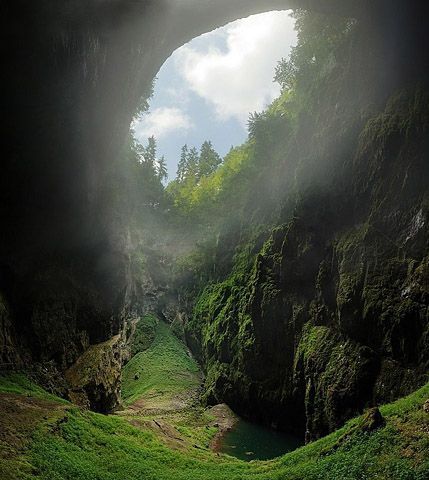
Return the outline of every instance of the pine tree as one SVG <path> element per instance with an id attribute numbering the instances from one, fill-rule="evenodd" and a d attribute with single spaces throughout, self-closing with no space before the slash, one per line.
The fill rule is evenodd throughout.
<path id="1" fill-rule="evenodd" d="M 157 174 L 160 181 L 166 180 L 168 177 L 168 173 L 166 161 L 164 156 L 162 156 L 158 159 L 157 164 Z"/>
<path id="2" fill-rule="evenodd" d="M 182 147 L 181 152 L 181 156 L 179 161 L 178 164 L 176 176 L 177 176 L 177 180 L 180 182 L 184 181 L 186 177 L 188 166 L 188 156 L 189 154 L 188 147 L 186 144 Z"/>
<path id="3" fill-rule="evenodd" d="M 199 175 L 199 155 L 198 150 L 194 147 L 192 147 L 189 151 L 188 157 L 186 178 L 191 178 L 197 180 L 200 178 Z"/>
<path id="4" fill-rule="evenodd" d="M 218 153 L 214 149 L 212 145 L 211 141 L 205 141 L 202 145 L 200 150 L 199 163 L 199 176 L 207 176 L 214 172 L 218 167 L 221 164 L 222 160 Z"/>
<path id="5" fill-rule="evenodd" d="M 154 136 L 152 136 L 148 138 L 148 144 L 144 149 L 143 157 L 145 163 L 155 168 L 156 162 L 156 157 L 157 149 L 156 140 Z"/>

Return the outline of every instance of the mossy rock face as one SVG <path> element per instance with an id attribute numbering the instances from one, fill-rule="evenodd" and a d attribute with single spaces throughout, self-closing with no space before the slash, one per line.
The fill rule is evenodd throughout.
<path id="1" fill-rule="evenodd" d="M 92 345 L 79 357 L 75 364 L 64 373 L 69 386 L 68 396 L 72 402 L 85 408 L 104 413 L 112 412 L 120 403 L 121 369 L 122 365 L 121 356 L 121 337 L 118 335 L 109 340 L 100 344 Z"/>
<path id="2" fill-rule="evenodd" d="M 238 247 L 230 275 L 210 284 L 197 297 L 192 317 L 185 324 L 186 338 L 206 369 L 206 399 L 210 402 L 225 401 L 241 413 L 278 426 L 307 433 L 309 439 L 326 434 L 366 407 L 405 395 L 424 382 L 429 363 L 429 269 L 428 265 L 429 207 L 426 179 L 429 175 L 429 165 L 427 161 L 428 95 L 418 88 L 392 96 L 383 113 L 373 116 L 363 127 L 349 159 L 344 160 L 347 173 L 339 187 L 331 183 L 330 190 L 309 193 L 298 200 L 293 218 L 274 228 L 261 248 Z M 252 252 L 243 262 L 244 251 Z"/>
<path id="3" fill-rule="evenodd" d="M 378 407 L 374 407 L 369 409 L 365 413 L 361 419 L 361 421 L 358 426 L 363 432 L 371 432 L 385 425 L 385 421 Z"/>
<path id="4" fill-rule="evenodd" d="M 23 356 L 25 356 L 25 351 L 17 345 L 17 341 L 14 327 L 9 305 L 0 292 L 0 364 L 5 368 L 14 368 L 23 364 Z"/>
<path id="5" fill-rule="evenodd" d="M 373 383 L 378 371 L 378 363 L 375 353 L 368 348 L 343 337 L 330 328 L 321 326 L 315 327 L 309 325 L 305 328 L 299 344 L 295 360 L 295 375 L 305 380 L 306 384 L 305 397 L 305 404 L 307 423 L 306 428 L 308 441 L 335 429 L 340 425 L 365 403 L 371 400 Z"/>

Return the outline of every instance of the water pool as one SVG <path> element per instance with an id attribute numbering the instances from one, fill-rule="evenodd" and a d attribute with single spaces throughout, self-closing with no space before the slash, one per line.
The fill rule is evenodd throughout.
<path id="1" fill-rule="evenodd" d="M 295 449 L 304 444 L 303 439 L 292 435 L 281 432 L 253 423 L 247 421 L 243 419 L 239 419 L 232 429 L 224 434 L 219 443 L 219 451 L 225 453 L 243 460 L 267 460 L 277 457 Z"/>

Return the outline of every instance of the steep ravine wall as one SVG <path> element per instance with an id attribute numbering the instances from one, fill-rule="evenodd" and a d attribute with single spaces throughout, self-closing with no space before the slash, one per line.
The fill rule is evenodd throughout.
<path id="1" fill-rule="evenodd" d="M 243 246 L 237 241 L 236 259 L 231 272 L 223 279 L 214 278 L 194 300 L 194 308 L 187 307 L 186 335 L 189 345 L 199 357 L 206 371 L 205 394 L 208 403 L 226 402 L 242 414 L 283 429 L 296 431 L 310 440 L 330 432 L 367 406 L 390 401 L 411 391 L 426 381 L 429 368 L 429 96 L 425 54 L 409 53 L 415 67 L 394 72 L 397 59 L 390 63 L 385 42 L 377 53 L 363 26 L 359 26 L 348 57 L 340 60 L 305 108 L 289 148 L 285 149 L 286 171 L 284 207 L 276 226 L 266 233 L 266 241 L 260 246 L 260 237 Z M 351 83 L 354 87 L 353 98 L 343 94 Z"/>
<path id="2" fill-rule="evenodd" d="M 384 111 L 370 120 L 361 134 L 357 149 L 351 161 L 346 161 L 350 176 L 340 192 L 334 184 L 326 191 L 302 198 L 291 219 L 274 228 L 261 248 L 256 246 L 245 262 L 239 256 L 230 275 L 224 281 L 210 284 L 196 300 L 193 312 L 188 310 L 188 320 L 185 326 L 188 342 L 200 359 L 206 370 L 205 395 L 209 403 L 226 402 L 242 414 L 284 429 L 292 429 L 313 439 L 333 430 L 365 407 L 393 400 L 410 392 L 426 381 L 429 368 L 429 205 L 428 177 L 429 92 L 418 89 L 392 99 Z"/>

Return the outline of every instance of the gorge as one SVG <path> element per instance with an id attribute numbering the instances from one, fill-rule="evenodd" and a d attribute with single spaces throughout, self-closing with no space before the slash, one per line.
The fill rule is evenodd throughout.
<path id="1" fill-rule="evenodd" d="M 424 479 L 429 471 L 428 423 L 429 307 L 429 172 L 428 7 L 424 2 L 311 0 L 235 1 L 138 1 L 118 0 L 57 2 L 45 0 L 36 5 L 18 1 L 4 4 L 3 32 L 7 48 L 5 72 L 6 150 L 0 182 L 0 209 L 3 229 L 0 241 L 0 407 L 4 413 L 0 455 L 1 478 L 197 478 L 385 478 Z M 293 8 L 297 21 L 298 43 L 289 59 L 280 59 L 275 75 L 282 94 L 263 112 L 250 115 L 248 141 L 233 150 L 212 169 L 164 186 L 144 160 L 148 152 L 129 135 L 131 120 L 146 109 L 155 75 L 168 56 L 187 41 L 230 21 L 256 13 Z M 243 463 L 209 451 L 209 445 L 220 426 L 213 406 L 224 404 L 243 417 L 304 438 L 308 445 L 272 462 Z"/>

